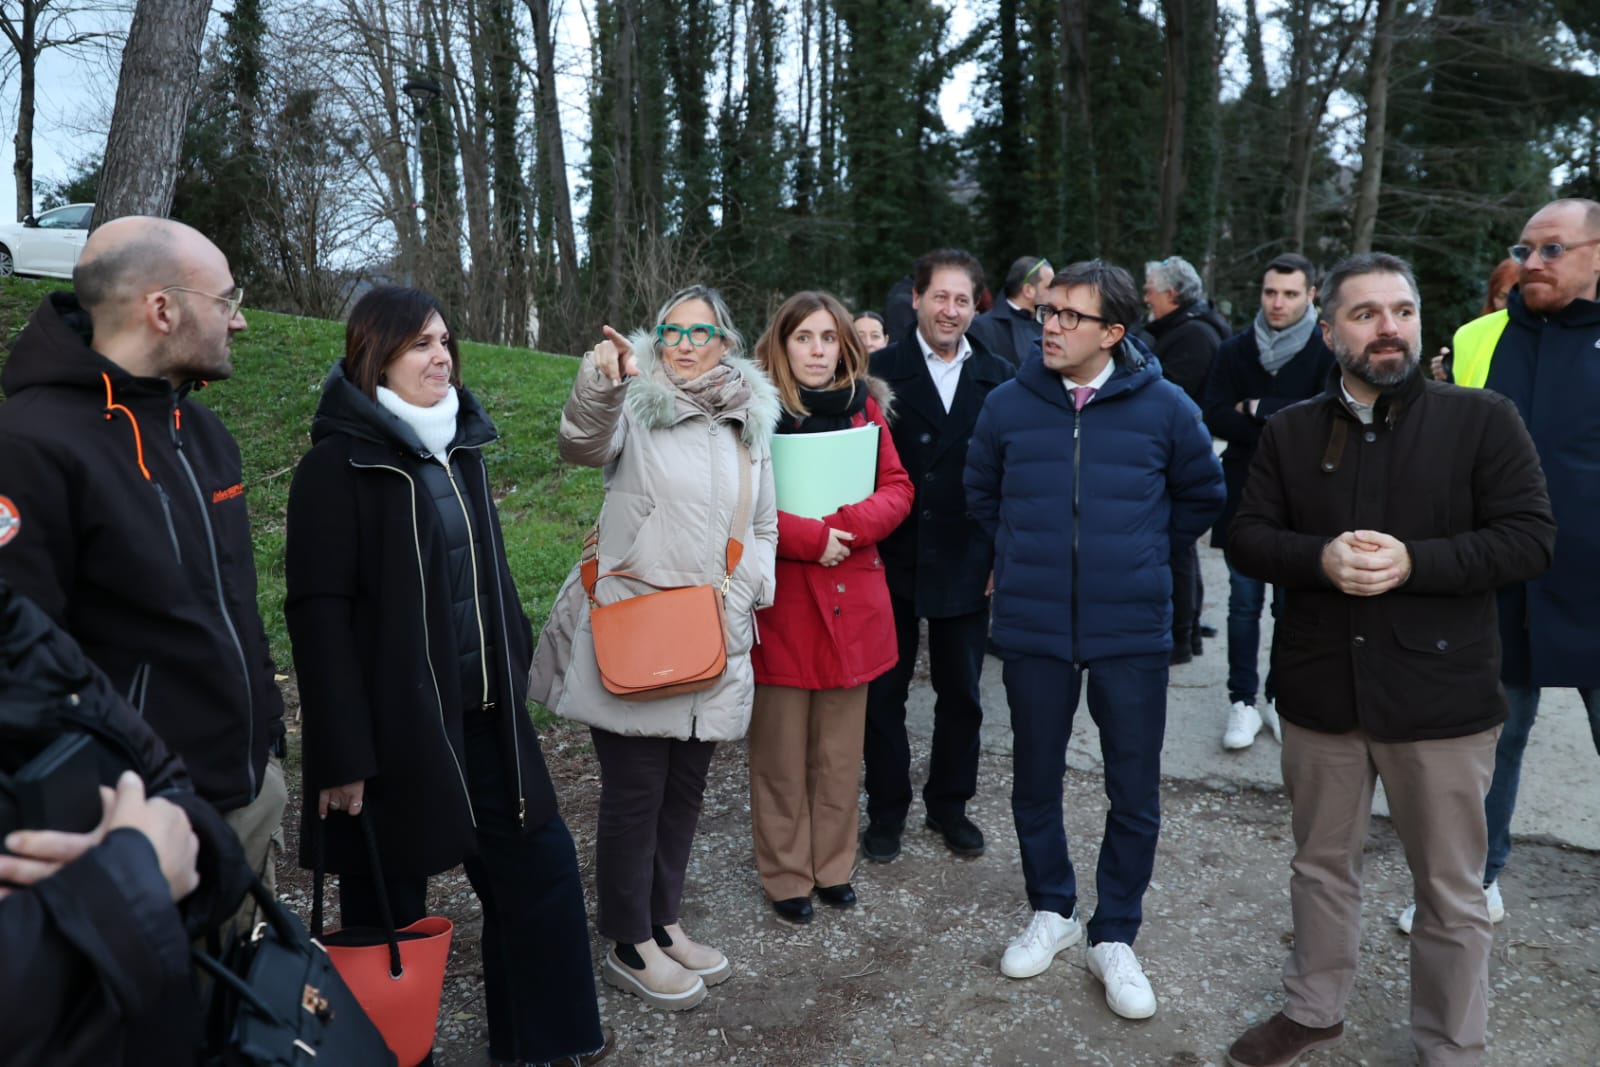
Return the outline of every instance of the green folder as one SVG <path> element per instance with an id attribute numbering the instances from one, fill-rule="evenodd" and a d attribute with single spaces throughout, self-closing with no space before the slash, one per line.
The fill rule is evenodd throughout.
<path id="1" fill-rule="evenodd" d="M 804 517 L 820 519 L 835 512 L 842 506 L 860 502 L 872 494 L 875 488 L 879 426 L 870 424 L 845 430 L 805 434 L 779 434 L 770 438 L 777 509 Z"/>

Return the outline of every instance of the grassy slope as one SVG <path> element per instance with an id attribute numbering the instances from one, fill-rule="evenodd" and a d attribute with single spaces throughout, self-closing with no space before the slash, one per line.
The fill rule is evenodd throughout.
<path id="1" fill-rule="evenodd" d="M 463 344 L 463 373 L 469 388 L 480 398 L 500 429 L 501 441 L 485 451 L 500 508 L 511 569 L 537 633 L 559 586 L 576 559 L 582 535 L 597 513 L 602 489 L 598 471 L 564 466 L 557 457 L 555 426 L 578 364 L 568 358 L 468 342 Z M 343 351 L 343 326 L 338 323 L 247 310 L 249 329 L 234 340 L 235 377 L 200 391 L 200 398 L 217 410 L 239 441 L 254 529 L 255 555 L 260 578 L 260 609 L 279 665 L 291 663 L 282 610 L 284 587 L 282 560 L 287 497 L 295 463 L 309 445 L 309 426 L 324 375 Z M 0 334 L 9 340 L 44 294 L 66 283 L 7 279 L 0 283 Z"/>

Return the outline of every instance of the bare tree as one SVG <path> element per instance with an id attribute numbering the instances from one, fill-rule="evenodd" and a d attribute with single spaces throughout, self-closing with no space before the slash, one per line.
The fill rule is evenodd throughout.
<path id="1" fill-rule="evenodd" d="M 183 137 L 201 59 L 201 47 L 211 0 L 138 0 L 126 43 L 92 226 L 96 227 L 113 218 L 135 214 L 166 215 L 171 207 Z"/>
<path id="2" fill-rule="evenodd" d="M 1387 129 L 1387 107 L 1391 67 L 1393 61 L 1395 24 L 1404 6 L 1404 0 L 1378 0 L 1372 45 L 1368 67 L 1368 86 L 1364 135 L 1353 225 L 1352 253 L 1371 252 L 1377 216 Z"/>
<path id="3" fill-rule="evenodd" d="M 1188 106 L 1188 48 L 1186 37 L 1188 17 L 1185 0 L 1163 0 L 1162 6 L 1165 20 L 1165 65 L 1162 75 L 1164 122 L 1161 158 L 1161 185 L 1158 215 L 1158 249 L 1161 256 L 1170 255 L 1177 226 L 1179 204 L 1186 186 L 1185 141 Z"/>

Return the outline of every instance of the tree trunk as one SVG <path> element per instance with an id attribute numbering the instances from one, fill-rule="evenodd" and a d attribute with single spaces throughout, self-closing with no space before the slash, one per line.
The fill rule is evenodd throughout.
<path id="1" fill-rule="evenodd" d="M 1186 40 L 1188 14 L 1186 0 L 1163 0 L 1166 65 L 1162 75 L 1164 118 L 1157 244 L 1160 256 L 1170 256 L 1177 227 L 1179 206 L 1186 183 L 1184 144 L 1188 105 L 1189 58 Z"/>
<path id="2" fill-rule="evenodd" d="M 1284 230 L 1290 235 L 1290 248 L 1298 251 L 1304 247 L 1306 224 L 1306 201 L 1312 135 L 1320 120 L 1320 115 L 1308 115 L 1307 99 L 1310 87 L 1313 41 L 1311 26 L 1311 10 L 1314 0 L 1296 0 L 1291 17 L 1291 49 L 1289 95 L 1287 110 L 1289 129 L 1287 171 L 1290 181 L 1286 205 Z"/>
<path id="3" fill-rule="evenodd" d="M 1387 102 L 1394 47 L 1394 28 L 1402 0 L 1378 0 L 1372 48 L 1368 68 L 1368 87 L 1364 137 L 1353 227 L 1352 253 L 1371 252 L 1378 209 L 1384 152 L 1386 144 Z"/>
<path id="4" fill-rule="evenodd" d="M 33 134 L 35 103 L 35 68 L 39 51 L 36 40 L 38 0 L 21 0 L 21 24 L 15 33 L 8 22 L 6 29 L 17 55 L 19 81 L 17 127 L 14 139 L 15 152 L 13 169 L 18 222 L 33 212 Z"/>
<path id="5" fill-rule="evenodd" d="M 615 149 L 612 163 L 614 188 L 613 205 L 615 216 L 610 222 L 610 245 L 607 258 L 609 268 L 605 282 L 604 309 L 607 321 L 622 321 L 624 310 L 624 294 L 627 239 L 634 203 L 632 150 L 633 146 L 634 77 L 633 67 L 636 51 L 636 28 L 637 0 L 617 0 L 615 8 L 617 23 L 614 54 L 605 58 L 612 60 L 615 83 L 613 92 Z"/>
<path id="6" fill-rule="evenodd" d="M 536 74 L 539 88 L 539 105 L 540 161 L 550 195 L 549 209 L 552 217 L 557 253 L 557 290 L 563 302 L 576 298 L 576 273 L 578 261 L 571 198 L 567 177 L 559 99 L 557 91 L 553 31 L 549 0 L 525 0 L 532 20 L 537 62 Z"/>
<path id="7" fill-rule="evenodd" d="M 138 0 L 124 52 L 92 225 L 96 227 L 113 218 L 138 214 L 164 216 L 170 210 L 190 103 L 200 63 L 201 47 L 211 0 Z"/>

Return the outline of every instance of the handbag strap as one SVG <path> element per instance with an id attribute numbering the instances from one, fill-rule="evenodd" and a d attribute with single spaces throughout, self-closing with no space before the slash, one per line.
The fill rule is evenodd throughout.
<path id="1" fill-rule="evenodd" d="M 389 950 L 391 978 L 399 978 L 403 973 L 398 936 L 383 876 L 375 830 L 366 812 L 348 817 L 354 818 L 362 828 L 382 924 Z M 324 925 L 323 910 L 325 867 L 325 831 L 320 818 L 316 822 L 316 860 L 314 870 L 312 910 L 312 938 L 322 938 Z"/>
<path id="2" fill-rule="evenodd" d="M 751 466 L 748 447 L 740 434 L 735 433 L 735 441 L 738 455 L 739 493 L 725 552 L 725 571 L 720 584 L 721 593 L 725 596 L 731 583 L 731 577 L 742 558 L 744 546 L 740 537 L 749 522 L 752 503 L 752 491 Z M 600 574 L 598 560 L 599 526 L 597 521 L 585 537 L 580 563 L 580 577 L 587 597 L 594 606 L 594 592 L 599 580 L 606 577 L 626 577 L 641 581 L 645 581 L 627 572 L 613 571 Z"/>

